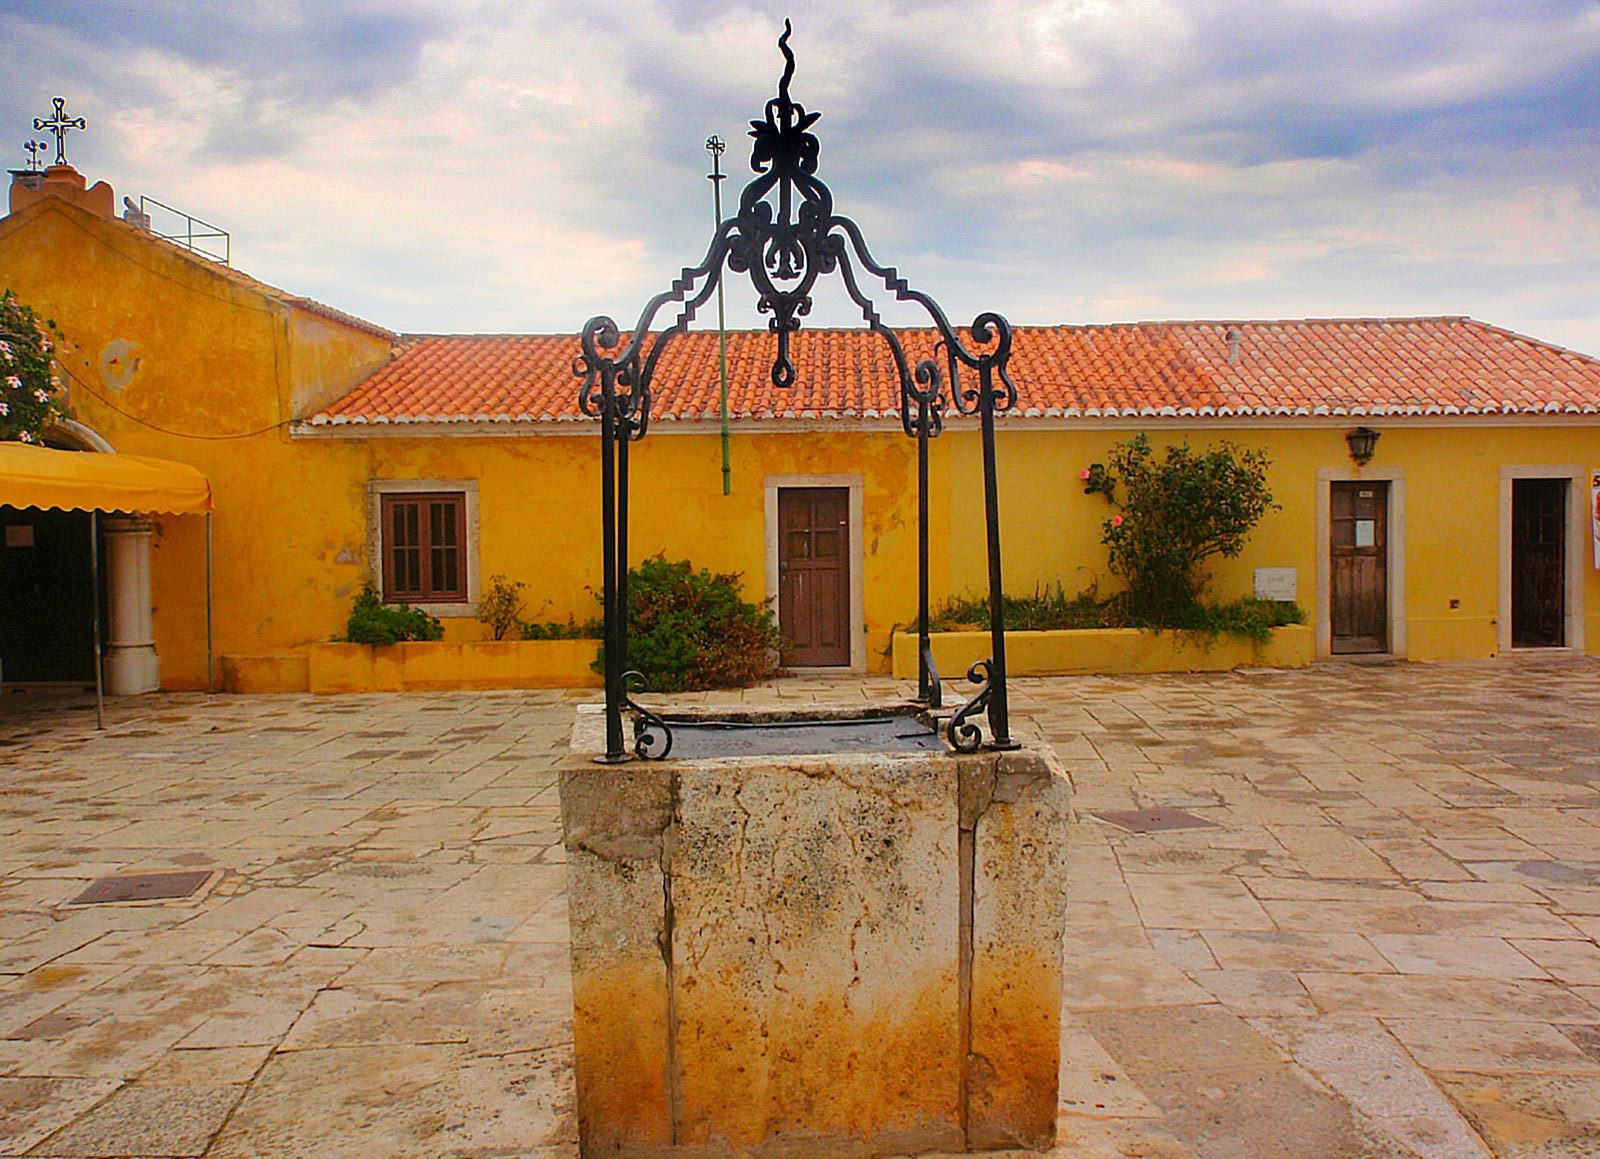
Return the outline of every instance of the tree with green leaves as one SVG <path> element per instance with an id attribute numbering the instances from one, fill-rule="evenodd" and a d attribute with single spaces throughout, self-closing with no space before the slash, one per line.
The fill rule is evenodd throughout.
<path id="1" fill-rule="evenodd" d="M 1252 530 L 1268 510 L 1277 508 L 1266 480 L 1270 461 L 1264 451 L 1240 448 L 1227 441 L 1200 453 L 1184 442 L 1156 453 L 1147 435 L 1141 433 L 1113 447 L 1105 463 L 1095 463 L 1081 473 L 1086 493 L 1101 495 L 1117 512 L 1104 522 L 1102 539 L 1109 549 L 1109 569 L 1128 583 L 1128 610 L 1132 616 L 1163 626 L 1182 627 L 1197 604 L 1208 580 L 1200 566 L 1212 556 L 1237 557 Z"/>

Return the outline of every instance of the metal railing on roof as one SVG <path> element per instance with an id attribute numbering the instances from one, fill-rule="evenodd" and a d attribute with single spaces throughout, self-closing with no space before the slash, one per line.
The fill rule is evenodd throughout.
<path id="1" fill-rule="evenodd" d="M 150 197 L 141 195 L 139 199 L 139 212 L 147 229 L 155 236 L 183 246 L 192 252 L 226 266 L 231 266 L 231 235 L 219 227 Z M 165 215 L 159 223 L 153 221 L 149 211 L 152 207 L 162 211 Z"/>

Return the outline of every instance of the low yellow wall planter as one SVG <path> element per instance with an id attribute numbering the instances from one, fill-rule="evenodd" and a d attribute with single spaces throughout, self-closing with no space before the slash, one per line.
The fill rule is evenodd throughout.
<path id="1" fill-rule="evenodd" d="M 386 646 L 334 643 L 313 645 L 308 648 L 308 691 L 321 694 L 336 693 L 599 686 L 601 679 L 589 669 L 599 644 L 593 639 L 559 640 L 449 642 L 409 642 Z"/>
<path id="2" fill-rule="evenodd" d="M 1302 668 L 1310 665 L 1314 655 L 1314 640 L 1310 626 L 1293 625 L 1273 629 L 1271 639 L 1262 645 L 1238 636 L 1138 629 L 1096 629 L 1049 631 L 1007 631 L 1006 640 L 1008 670 L 1010 675 L 1038 675 L 1088 673 L 1146 673 L 1231 670 L 1242 667 Z M 973 663 L 990 655 L 990 640 L 987 632 L 936 632 L 931 637 L 935 663 L 943 678 L 961 678 Z M 893 643 L 893 676 L 913 680 L 918 674 L 916 634 L 896 633 Z"/>

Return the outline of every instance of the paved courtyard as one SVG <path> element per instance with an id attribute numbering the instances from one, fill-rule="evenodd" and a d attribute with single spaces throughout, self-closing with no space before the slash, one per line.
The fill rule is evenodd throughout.
<path id="1" fill-rule="evenodd" d="M 1319 667 L 1304 672 L 1016 681 L 1013 713 L 1058 748 L 1075 786 L 1059 1155 L 1095 1159 L 1600 1156 L 1600 661 L 1551 656 L 1484 663 Z M 553 766 L 583 693 L 502 693 L 321 698 L 165 696 L 113 703 L 102 734 L 83 700 L 14 695 L 0 703 L 0 1156 L 576 1156 L 562 854 Z M 139 904 L 71 905 L 90 881 L 105 874 L 174 869 L 217 870 L 192 899 Z M 729 700 L 882 699 L 906 690 L 894 682 L 789 680 Z M 1186 810 L 1210 827 L 1138 834 L 1093 814 L 1160 807 Z"/>

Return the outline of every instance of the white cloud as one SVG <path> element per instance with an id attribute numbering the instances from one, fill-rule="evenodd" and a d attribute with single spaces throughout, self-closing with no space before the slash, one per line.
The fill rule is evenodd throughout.
<path id="1" fill-rule="evenodd" d="M 1516 7 L 1454 0 L 991 0 L 974 6 L 807 4 L 796 13 L 794 97 L 822 113 L 822 174 L 883 259 L 944 300 L 955 318 L 993 306 L 1032 323 L 1143 317 L 1467 312 L 1551 339 L 1600 350 L 1600 184 L 1596 183 L 1600 5 L 1534 0 Z M 701 142 L 712 131 L 729 139 L 729 206 L 745 173 L 744 121 L 760 115 L 779 73 L 777 8 L 657 1 L 577 7 L 508 1 L 288 4 L 262 2 L 222 9 L 120 6 L 97 32 L 93 5 L 26 6 L 0 18 L 15 67 L 0 101 L 0 122 L 24 127 L 59 90 L 92 124 L 69 151 L 91 177 L 159 197 L 232 229 L 239 265 L 261 278 L 407 330 L 570 330 L 602 310 L 623 320 L 705 249 L 711 215 Z M 818 305 L 817 322 L 852 323 L 858 315 L 835 295 Z M 761 324 L 738 292 L 730 318 Z"/>

